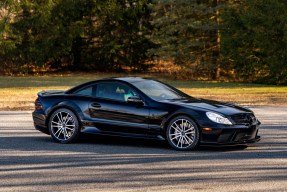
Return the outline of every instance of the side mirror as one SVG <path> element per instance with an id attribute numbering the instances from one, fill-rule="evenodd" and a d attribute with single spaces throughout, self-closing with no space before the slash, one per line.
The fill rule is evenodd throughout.
<path id="1" fill-rule="evenodd" d="M 132 103 L 140 105 L 143 105 L 144 103 L 142 99 L 141 99 L 137 96 L 130 96 L 132 97 L 128 97 L 127 100 L 128 103 Z"/>

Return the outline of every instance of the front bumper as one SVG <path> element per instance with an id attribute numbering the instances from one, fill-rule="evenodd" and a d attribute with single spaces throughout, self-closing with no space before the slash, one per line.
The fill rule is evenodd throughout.
<path id="1" fill-rule="evenodd" d="M 239 146 L 251 144 L 255 143 L 261 140 L 261 137 L 260 136 L 256 136 L 256 138 L 248 140 L 246 140 L 238 142 L 224 143 L 208 142 L 204 142 L 202 143 L 201 141 L 201 145 L 204 146 L 218 146 L 218 147 L 222 146 L 226 147 L 224 146 Z"/>
<path id="2" fill-rule="evenodd" d="M 243 145 L 257 142 L 260 140 L 260 136 L 258 136 L 259 126 L 259 124 L 255 124 L 257 125 L 252 125 L 248 127 L 225 128 L 221 129 L 214 129 L 211 131 L 202 131 L 201 140 L 201 144 L 204 145 L 222 145 L 226 146 L 227 145 Z"/>

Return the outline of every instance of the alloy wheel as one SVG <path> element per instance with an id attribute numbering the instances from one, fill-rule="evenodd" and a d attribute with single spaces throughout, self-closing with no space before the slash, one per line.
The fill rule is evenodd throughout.
<path id="1" fill-rule="evenodd" d="M 192 120 L 188 118 L 183 116 L 183 117 L 176 118 L 170 122 L 167 133 L 168 141 L 172 147 L 178 150 L 188 150 L 192 149 L 197 146 L 199 138 L 199 136 L 198 129 L 196 125 Z"/>
<path id="2" fill-rule="evenodd" d="M 59 110 L 54 113 L 50 121 L 50 131 L 52 135 L 57 141 L 64 142 L 64 143 L 71 139 L 71 138 L 74 134 L 76 132 L 77 126 L 75 116 L 71 111 L 67 110 Z"/>

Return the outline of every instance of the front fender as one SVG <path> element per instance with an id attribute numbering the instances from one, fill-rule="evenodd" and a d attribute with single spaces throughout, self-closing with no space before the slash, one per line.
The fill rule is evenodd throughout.
<path id="1" fill-rule="evenodd" d="M 202 114 L 201 114 L 196 111 L 189 109 L 181 109 L 177 110 L 172 113 L 168 116 L 164 118 L 161 125 L 161 129 L 164 131 L 168 125 L 171 120 L 175 117 L 177 116 L 184 115 L 189 117 L 196 122 L 198 126 L 201 127 L 201 122 Z"/>

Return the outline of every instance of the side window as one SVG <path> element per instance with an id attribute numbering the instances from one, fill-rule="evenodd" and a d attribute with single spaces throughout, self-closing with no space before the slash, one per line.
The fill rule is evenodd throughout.
<path id="1" fill-rule="evenodd" d="M 131 96 L 135 96 L 136 94 L 130 87 L 124 84 L 116 82 L 105 82 L 97 84 L 96 97 L 110 99 L 121 101 L 127 101 L 127 98 Z"/>
<path id="2" fill-rule="evenodd" d="M 75 92 L 75 94 L 84 95 L 89 96 L 93 96 L 93 91 L 94 93 L 93 89 L 94 90 L 96 86 L 90 86 L 86 87 Z"/>

